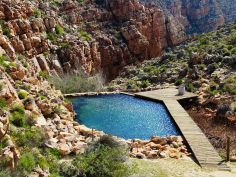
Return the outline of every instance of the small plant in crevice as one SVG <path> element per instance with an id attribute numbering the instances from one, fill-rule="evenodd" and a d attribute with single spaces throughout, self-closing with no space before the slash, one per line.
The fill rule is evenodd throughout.
<path id="1" fill-rule="evenodd" d="M 0 93 L 2 91 L 4 86 L 3 83 L 0 83 Z"/>
<path id="2" fill-rule="evenodd" d="M 4 109 L 8 106 L 7 102 L 5 98 L 0 98 L 0 109 Z"/>
<path id="3" fill-rule="evenodd" d="M 65 33 L 63 27 L 61 25 L 57 24 L 55 28 L 55 30 L 56 34 L 61 35 L 63 35 Z"/>
<path id="4" fill-rule="evenodd" d="M 7 67 L 7 63 L 8 59 L 6 56 L 2 55 L 0 57 L 0 65 L 4 67 L 2 68 L 6 68 Z"/>
<path id="5" fill-rule="evenodd" d="M 63 111 L 60 105 L 58 105 L 53 108 L 53 112 L 54 112 L 59 115 L 59 113 L 60 115 Z"/>
<path id="6" fill-rule="evenodd" d="M 18 92 L 18 96 L 21 100 L 26 98 L 29 94 L 27 91 L 22 89 L 23 90 L 19 90 Z"/>
<path id="7" fill-rule="evenodd" d="M 3 35 L 7 35 L 5 36 L 10 37 L 10 30 L 6 22 L 2 20 L 0 20 L 0 27 L 1 25 Z"/>
<path id="8" fill-rule="evenodd" d="M 47 33 L 47 37 L 51 42 L 55 44 L 57 41 L 57 39 L 58 37 L 56 33 L 49 32 L 51 33 Z"/>
<path id="9" fill-rule="evenodd" d="M 39 9 L 35 8 L 33 10 L 34 17 L 38 18 L 41 17 L 42 13 Z"/>
<path id="10" fill-rule="evenodd" d="M 92 39 L 90 34 L 85 31 L 81 30 L 79 30 L 79 36 L 83 39 L 87 41 L 90 41 Z"/>
<path id="11" fill-rule="evenodd" d="M 40 76 L 44 79 L 48 79 L 49 78 L 49 74 L 45 71 L 41 71 L 39 72 L 39 76 Z"/>

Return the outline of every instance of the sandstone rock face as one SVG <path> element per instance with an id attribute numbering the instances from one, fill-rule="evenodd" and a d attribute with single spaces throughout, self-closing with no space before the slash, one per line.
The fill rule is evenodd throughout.
<path id="1" fill-rule="evenodd" d="M 216 29 L 217 27 L 222 25 L 226 22 L 234 21 L 236 18 L 235 12 L 236 10 L 235 0 L 179 0 L 174 1 L 170 0 L 165 0 L 161 3 L 156 0 L 140 0 L 143 2 L 150 5 L 156 4 L 163 9 L 165 9 L 165 12 L 171 16 L 173 16 L 178 23 L 185 27 L 185 31 L 189 33 L 200 32 L 204 32 Z"/>
<path id="2" fill-rule="evenodd" d="M 88 1 L 82 5 L 76 2 L 68 0 L 69 1 L 63 1 L 56 7 L 49 6 L 48 3 L 28 2 L 22 2 L 14 3 L 10 1 L 4 1 L 0 3 L 0 18 L 7 22 L 1 27 L 4 28 L 0 37 L 0 45 L 12 59 L 16 57 L 16 53 L 20 53 L 33 59 L 35 67 L 38 71 L 42 70 L 48 73 L 60 75 L 64 73 L 77 72 L 82 69 L 85 73 L 90 74 L 97 72 L 102 72 L 110 79 L 117 75 L 123 66 L 133 63 L 138 60 L 148 59 L 159 56 L 164 48 L 170 45 L 174 45 L 187 39 L 187 35 L 183 32 L 183 27 L 174 22 L 173 18 L 166 17 L 163 10 L 158 7 L 148 8 L 136 1 L 132 0 Z M 58 29 L 58 25 L 70 28 L 72 32 L 67 32 L 61 36 L 52 36 Z M 38 9 L 47 16 L 43 17 L 36 13 L 34 9 Z M 68 18 L 59 17 L 59 12 L 63 12 Z M 82 22 L 87 22 L 79 31 Z M 42 53 L 48 53 L 48 56 L 42 56 Z M 49 50 L 54 52 L 52 58 Z M 79 38 L 75 35 L 79 32 Z M 86 25 L 88 23 L 97 25 Z M 64 44 L 64 47 L 60 46 Z"/>
<path id="3" fill-rule="evenodd" d="M 0 1 L 0 19 L 4 22 L 0 26 L 0 47 L 14 60 L 19 53 L 34 60 L 35 69 L 39 72 L 44 71 L 50 74 L 61 75 L 65 73 L 75 73 L 82 69 L 87 75 L 102 71 L 108 80 L 114 78 L 124 66 L 147 59 L 160 56 L 164 48 L 178 44 L 189 38 L 189 34 L 203 32 L 215 29 L 226 22 L 232 21 L 236 19 L 235 10 L 236 9 L 235 0 L 174 0 L 164 0 L 161 4 L 154 0 L 95 0 L 87 1 L 82 4 L 76 1 L 69 0 L 65 0 L 54 5 L 47 2 L 29 1 L 31 2 L 19 1 Z M 63 27 L 62 31 L 59 27 Z"/>

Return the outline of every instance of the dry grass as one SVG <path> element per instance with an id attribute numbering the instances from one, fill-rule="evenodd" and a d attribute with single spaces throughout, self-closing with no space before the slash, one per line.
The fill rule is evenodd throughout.
<path id="1" fill-rule="evenodd" d="M 173 159 L 167 159 L 151 160 L 147 160 L 131 159 L 131 163 L 136 163 L 137 165 L 138 170 L 136 174 L 131 176 L 132 177 L 223 177 L 221 176 L 228 177 L 232 177 L 236 176 L 236 165 L 230 165 L 232 168 L 232 172 L 215 171 L 208 169 L 203 169 L 198 166 L 195 162 L 189 159 L 183 159 L 179 160 Z"/>
<path id="2" fill-rule="evenodd" d="M 99 74 L 96 75 L 92 77 L 88 77 L 83 75 L 84 74 L 72 74 L 74 75 L 69 74 L 67 75 L 65 75 L 60 78 L 56 76 L 49 78 L 50 83 L 52 83 L 55 87 L 57 89 L 62 91 L 62 93 L 67 94 L 72 93 L 89 92 L 102 91 L 103 89 L 103 85 L 104 81 L 103 77 Z"/>

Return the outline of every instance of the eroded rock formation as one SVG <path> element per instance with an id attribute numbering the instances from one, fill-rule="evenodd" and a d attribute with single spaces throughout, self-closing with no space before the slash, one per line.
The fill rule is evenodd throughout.
<path id="1" fill-rule="evenodd" d="M 104 72 L 108 79 L 114 77 L 124 65 L 133 63 L 139 60 L 149 59 L 160 55 L 163 49 L 169 45 L 173 45 L 184 41 L 187 37 L 180 26 L 174 23 L 174 18 L 168 18 L 159 7 L 148 8 L 136 1 L 131 0 L 127 1 L 118 0 L 104 1 L 88 1 L 82 4 L 71 0 L 65 0 L 55 6 L 47 2 L 42 3 L 22 1 L 17 2 L 9 1 L 5 1 L 1 2 L 0 7 L 1 14 L 0 18 L 4 21 L 1 26 L 2 27 L 1 46 L 13 60 L 19 53 L 31 58 L 34 62 L 36 68 L 45 72 L 59 75 L 65 73 L 77 71 L 82 68 L 88 74 L 101 71 Z M 64 28 L 63 33 L 55 35 L 58 31 L 58 25 Z M 62 17 L 59 13 L 63 13 Z"/>
<path id="2" fill-rule="evenodd" d="M 195 33 L 195 32 L 199 33 L 213 30 L 222 25 L 226 22 L 230 22 L 235 21 L 236 18 L 235 13 L 236 9 L 235 0 L 173 0 L 166 0 L 162 1 L 154 0 L 140 0 L 149 6 L 156 5 L 162 8 L 168 16 L 173 16 L 177 22 L 182 25 L 187 33 Z"/>
<path id="3" fill-rule="evenodd" d="M 175 45 L 184 41 L 189 38 L 189 34 L 196 32 L 202 32 L 212 30 L 226 22 L 235 20 L 234 9 L 235 5 L 234 0 L 228 2 L 215 0 L 211 1 L 201 1 L 179 0 L 174 1 L 166 0 L 160 4 L 152 5 L 155 0 L 141 0 L 147 4 L 134 0 L 87 0 L 82 3 L 74 0 L 62 0 L 57 3 L 53 3 L 49 1 L 40 2 L 36 1 L 17 1 L 5 0 L 0 2 L 0 12 L 1 26 L 0 45 L 13 60 L 19 53 L 33 59 L 36 69 L 42 70 L 48 73 L 59 75 L 70 72 L 77 72 L 81 69 L 90 74 L 97 72 L 102 72 L 106 75 L 107 79 L 111 79 L 119 73 L 120 69 L 126 65 L 134 63 L 140 60 L 153 58 L 161 55 L 163 49 L 169 46 Z M 232 10 L 227 12 L 228 7 Z"/>

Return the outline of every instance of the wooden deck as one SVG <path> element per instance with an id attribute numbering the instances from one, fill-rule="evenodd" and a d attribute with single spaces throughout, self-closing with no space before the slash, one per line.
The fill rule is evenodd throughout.
<path id="1" fill-rule="evenodd" d="M 218 154 L 205 135 L 179 103 L 178 101 L 184 99 L 196 98 L 197 95 L 188 92 L 182 96 L 177 96 L 178 90 L 174 88 L 169 88 L 167 89 L 163 89 L 154 91 L 142 92 L 135 94 L 135 96 L 163 102 L 167 108 L 172 117 L 182 133 L 183 136 L 187 142 L 200 166 L 206 168 L 211 168 L 221 170 L 225 170 L 230 171 L 230 168 L 224 163 L 222 159 Z"/>

